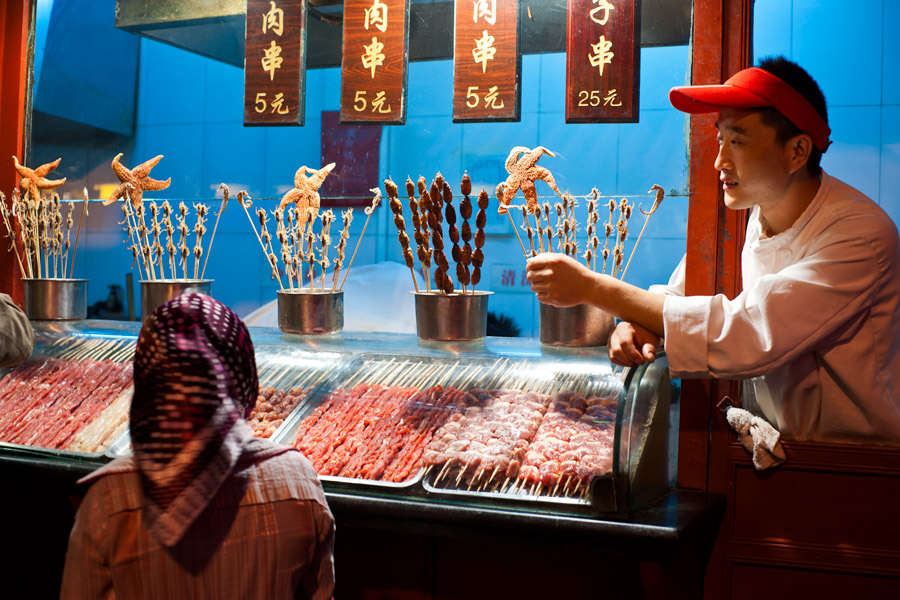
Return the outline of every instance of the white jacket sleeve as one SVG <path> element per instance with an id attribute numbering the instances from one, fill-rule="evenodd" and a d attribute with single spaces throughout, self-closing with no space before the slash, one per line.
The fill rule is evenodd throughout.
<path id="1" fill-rule="evenodd" d="M 825 244 L 809 256 L 775 273 L 762 276 L 732 301 L 721 295 L 666 298 L 663 313 L 667 355 L 674 376 L 688 377 L 710 375 L 723 378 L 746 378 L 765 374 L 803 354 L 840 341 L 844 329 L 871 306 L 880 265 L 868 240 L 843 238 Z"/>

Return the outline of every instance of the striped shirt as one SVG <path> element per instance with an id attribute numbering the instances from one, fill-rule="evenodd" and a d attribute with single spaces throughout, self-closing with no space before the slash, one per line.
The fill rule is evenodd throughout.
<path id="1" fill-rule="evenodd" d="M 306 457 L 292 450 L 257 462 L 243 456 L 208 507 L 175 546 L 167 549 L 152 536 L 144 523 L 142 489 L 131 457 L 109 463 L 106 473 L 93 483 L 77 513 L 69 541 L 61 593 L 61 599 L 233 599 L 330 598 L 334 587 L 333 557 L 334 523 L 317 476 Z"/>

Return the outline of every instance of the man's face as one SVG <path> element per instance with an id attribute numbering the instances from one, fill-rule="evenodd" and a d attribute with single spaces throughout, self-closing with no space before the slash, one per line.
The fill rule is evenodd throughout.
<path id="1" fill-rule="evenodd" d="M 767 209 L 775 208 L 781 202 L 791 182 L 790 145 L 777 142 L 775 128 L 762 123 L 761 112 L 755 110 L 726 108 L 720 111 L 717 122 L 719 151 L 715 163 L 723 187 L 726 206 L 733 209 L 747 209 L 759 204 L 764 215 Z"/>

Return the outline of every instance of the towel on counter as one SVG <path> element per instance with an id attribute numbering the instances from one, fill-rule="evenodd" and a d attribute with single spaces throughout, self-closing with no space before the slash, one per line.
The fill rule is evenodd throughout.
<path id="1" fill-rule="evenodd" d="M 783 448 L 780 442 L 780 432 L 762 418 L 753 415 L 746 410 L 730 406 L 725 411 L 727 421 L 734 431 L 738 434 L 740 442 L 745 449 L 752 454 L 752 459 L 754 466 L 757 470 L 764 470 L 782 464 L 786 458 Z"/>

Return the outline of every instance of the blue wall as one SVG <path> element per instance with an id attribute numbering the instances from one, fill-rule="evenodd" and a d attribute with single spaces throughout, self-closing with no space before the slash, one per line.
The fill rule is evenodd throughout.
<path id="1" fill-rule="evenodd" d="M 833 143 L 823 158 L 822 166 L 828 173 L 844 180 L 880 203 L 896 222 L 900 222 L 900 83 L 900 43 L 894 30 L 900 21 L 900 3 L 895 0 L 858 0 L 848 3 L 837 0 L 756 0 L 754 31 L 754 55 L 759 58 L 779 53 L 803 65 L 818 82 L 826 98 Z"/>

